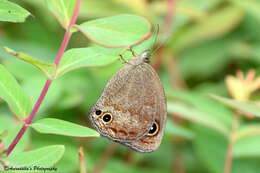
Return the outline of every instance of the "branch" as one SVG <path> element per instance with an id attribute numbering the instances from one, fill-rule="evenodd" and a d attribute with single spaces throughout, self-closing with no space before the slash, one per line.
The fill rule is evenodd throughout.
<path id="1" fill-rule="evenodd" d="M 22 127 L 18 133 L 5 152 L 8 156 L 11 153 L 26 131 L 27 129 L 30 125 L 33 119 L 36 115 L 47 93 L 49 88 L 50 87 L 52 83 L 52 79 L 47 79 L 43 88 L 30 114 L 24 121 L 24 123 Z M 70 27 L 75 24 L 79 11 L 81 0 L 77 0 L 76 5 L 76 6 L 74 9 L 72 17 L 70 21 L 70 24 L 67 26 L 65 34 L 62 42 L 57 54 L 54 64 L 55 64 L 57 68 L 59 64 L 65 51 L 71 36 L 71 32 L 69 30 Z"/>
<path id="2" fill-rule="evenodd" d="M 162 32 L 163 38 L 166 38 L 163 42 L 159 44 L 157 48 L 158 50 L 156 59 L 154 64 L 153 65 L 154 69 L 158 72 L 161 65 L 161 62 L 163 57 L 164 47 L 165 41 L 168 41 L 167 37 L 168 38 L 172 32 L 171 31 L 173 23 L 173 20 L 175 13 L 176 0 L 167 0 L 167 11 L 165 12 L 163 28 Z"/>

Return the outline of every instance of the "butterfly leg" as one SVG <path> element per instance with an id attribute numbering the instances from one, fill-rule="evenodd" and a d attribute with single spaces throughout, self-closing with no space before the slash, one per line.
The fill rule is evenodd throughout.
<path id="1" fill-rule="evenodd" d="M 119 54 L 121 55 L 119 55 L 120 59 L 123 63 L 130 64 L 127 60 L 124 59 L 123 55 Z"/>
<path id="2" fill-rule="evenodd" d="M 129 49 L 129 50 L 132 54 L 135 58 L 137 56 L 131 46 Z"/>

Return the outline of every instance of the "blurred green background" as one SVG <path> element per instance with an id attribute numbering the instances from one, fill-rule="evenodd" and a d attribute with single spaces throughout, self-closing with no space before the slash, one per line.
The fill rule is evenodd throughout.
<path id="1" fill-rule="evenodd" d="M 164 85 L 168 101 L 169 112 L 167 125 L 163 141 L 159 149 L 149 154 L 141 154 L 134 152 L 123 146 L 115 144 L 105 138 L 76 138 L 53 135 L 45 135 L 29 130 L 26 135 L 16 149 L 31 149 L 53 144 L 63 144 L 67 148 L 63 157 L 55 166 L 62 173 L 79 173 L 78 152 L 79 145 L 84 147 L 87 168 L 89 172 L 120 173 L 144 173 L 148 172 L 165 173 L 218 173 L 223 172 L 232 120 L 237 112 L 209 97 L 209 93 L 227 97 L 231 97 L 224 81 L 228 75 L 234 75 L 239 70 L 246 72 L 253 68 L 258 75 L 260 68 L 260 0 L 176 0 L 173 9 L 169 7 L 169 2 L 165 0 L 83 0 L 77 23 L 97 18 L 124 13 L 130 13 L 146 17 L 153 24 L 159 24 L 161 33 L 157 44 L 162 46 L 154 53 L 151 61 L 158 72 Z M 82 68 L 67 74 L 56 80 L 51 87 L 36 119 L 47 117 L 58 118 L 91 127 L 88 117 L 88 110 L 96 102 L 108 80 L 122 65 L 121 60 L 103 67 L 94 68 Z M 0 22 L 0 46 L 6 46 L 16 50 L 24 52 L 49 62 L 53 61 L 63 37 L 64 31 L 47 9 L 43 1 L 18 0 L 13 1 L 32 13 L 34 17 L 30 17 L 23 23 L 14 23 Z M 232 173 L 255 173 L 260 172 L 260 128 L 259 119 L 242 117 L 240 123 L 240 128 L 255 126 L 255 130 L 242 137 L 234 143 Z M 0 50 L 0 61 L 16 78 L 24 89 L 35 102 L 46 79 L 36 68 L 9 55 Z M 7 126 L 11 131 L 14 136 L 19 128 L 5 103 L 0 99 L 0 126 Z M 69 43 L 69 48 L 80 47 L 86 47 L 93 44 L 79 33 L 74 34 Z M 259 100 L 259 93 L 255 92 L 250 99 L 254 101 Z M 165 22 L 167 17 L 169 21 Z"/>

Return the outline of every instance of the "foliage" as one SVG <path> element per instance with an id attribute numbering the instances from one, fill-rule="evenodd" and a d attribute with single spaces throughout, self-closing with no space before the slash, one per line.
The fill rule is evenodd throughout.
<path id="1" fill-rule="evenodd" d="M 0 171 L 4 166 L 57 168 L 57 172 L 66 173 L 87 172 L 139 172 L 210 173 L 230 172 L 234 173 L 259 172 L 260 144 L 260 126 L 259 122 L 260 110 L 259 94 L 260 82 L 259 74 L 260 70 L 260 0 L 238 0 L 174 0 L 163 1 L 119 0 L 83 0 L 76 24 L 71 25 L 71 19 L 74 15 L 76 0 L 14 1 L 0 0 L 0 140 Z M 168 114 L 165 135 L 159 149 L 149 154 L 136 153 L 121 145 L 117 145 L 93 131 L 87 112 L 96 101 L 109 78 L 123 65 L 119 58 L 120 53 L 126 59 L 131 58 L 130 47 L 137 53 L 151 48 L 156 38 L 154 29 L 156 24 L 160 24 L 160 31 L 151 62 L 159 74 L 164 86 L 167 98 Z M 52 83 L 36 115 L 30 123 L 30 115 L 47 79 Z M 55 58 L 62 41 L 64 30 L 71 34 L 68 46 L 59 64 Z M 20 130 L 29 127 L 10 155 L 6 155 L 6 151 Z M 9 170 L 8 172 L 20 172 Z"/>

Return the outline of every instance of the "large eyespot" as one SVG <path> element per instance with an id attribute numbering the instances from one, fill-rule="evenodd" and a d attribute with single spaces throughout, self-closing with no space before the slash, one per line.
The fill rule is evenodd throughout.
<path id="1" fill-rule="evenodd" d="M 153 123 L 153 124 L 150 128 L 148 134 L 148 136 L 153 136 L 157 134 L 159 130 L 159 126 L 157 122 Z"/>
<path id="2" fill-rule="evenodd" d="M 102 116 L 102 118 L 103 122 L 108 123 L 112 121 L 112 115 L 109 113 L 104 113 Z"/>
<path id="3" fill-rule="evenodd" d="M 100 110 L 96 110 L 95 113 L 97 115 L 101 115 L 102 113 L 102 111 Z"/>

